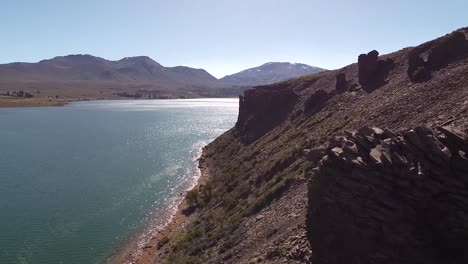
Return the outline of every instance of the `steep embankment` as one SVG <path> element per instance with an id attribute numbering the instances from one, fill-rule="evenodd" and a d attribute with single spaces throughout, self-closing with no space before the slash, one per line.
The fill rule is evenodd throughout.
<path id="1" fill-rule="evenodd" d="M 380 57 L 376 51 L 360 55 L 357 63 L 335 71 L 328 71 L 281 83 L 258 87 L 245 93 L 240 99 L 240 111 L 237 126 L 207 146 L 201 165 L 209 168 L 209 181 L 190 193 L 193 213 L 184 231 L 171 238 L 157 253 L 169 263 L 333 263 L 385 263 L 420 262 L 439 263 L 444 257 L 452 256 L 455 261 L 466 257 L 460 246 L 468 242 L 466 234 L 468 221 L 466 183 L 466 138 L 460 133 L 442 129 L 447 140 L 433 134 L 437 127 L 457 127 L 462 130 L 468 128 L 468 29 L 461 30 L 414 48 L 408 48 Z M 350 132 L 364 127 L 380 127 L 395 131 L 382 133 L 378 130 L 361 129 L 359 133 Z M 354 156 L 346 156 L 350 148 Z M 333 138 L 345 134 L 346 138 Z M 425 126 L 412 131 L 408 129 Z M 323 156 L 329 157 L 319 162 Z"/>

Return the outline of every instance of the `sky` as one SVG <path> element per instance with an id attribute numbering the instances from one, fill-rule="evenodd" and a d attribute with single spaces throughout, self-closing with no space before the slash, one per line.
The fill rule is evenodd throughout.
<path id="1" fill-rule="evenodd" d="M 311 0 L 239 0 L 235 1 L 221 0 L 125 0 L 0 0 L 0 63 L 17 62 L 35 62 L 57 56 L 72 54 L 89 54 L 111 60 L 116 60 L 126 57 L 143 55 L 148 56 L 165 66 L 183 65 L 206 70 L 218 78 L 271 61 L 299 62 L 328 69 L 337 69 L 356 61 L 359 54 L 375 49 L 384 54 L 409 46 L 413 46 L 443 35 L 459 28 L 468 26 L 468 0 L 462 0 L 390 0 L 329 0 L 325 1 Z"/>

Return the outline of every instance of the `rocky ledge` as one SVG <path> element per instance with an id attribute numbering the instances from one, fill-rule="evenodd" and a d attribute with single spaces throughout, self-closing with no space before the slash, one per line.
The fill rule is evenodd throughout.
<path id="1" fill-rule="evenodd" d="M 257 139 L 285 120 L 289 112 L 296 102 L 297 96 L 290 88 L 278 87 L 275 89 L 260 86 L 255 89 L 247 90 L 244 92 L 244 96 L 240 96 L 239 105 L 239 111 L 238 120 L 235 126 L 244 142 L 249 143 Z"/>
<path id="2" fill-rule="evenodd" d="M 318 165 L 311 173 L 308 191 L 309 206 L 306 219 L 308 237 L 312 250 L 312 263 L 468 263 L 468 253 L 465 249 L 468 233 L 468 136 L 459 130 L 447 127 L 438 127 L 436 132 L 423 126 L 397 134 L 389 130 L 365 127 L 356 131 L 346 131 L 343 136 L 335 137 L 327 144 L 317 148 L 304 150 L 306 158 Z"/>

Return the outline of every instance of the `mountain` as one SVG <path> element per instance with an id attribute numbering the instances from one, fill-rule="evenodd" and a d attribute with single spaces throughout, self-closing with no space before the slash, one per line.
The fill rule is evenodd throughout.
<path id="1" fill-rule="evenodd" d="M 334 71 L 326 71 L 279 83 L 248 89 L 240 99 L 239 115 L 236 125 L 204 148 L 199 166 L 208 178 L 187 195 L 186 221 L 177 229 L 146 250 L 148 256 L 156 259 L 153 263 L 337 263 L 468 263 L 468 252 L 465 248 L 468 241 L 468 85 L 468 28 L 464 28 L 432 41 L 382 56 L 376 50 L 357 56 L 355 63 Z"/>
<path id="2" fill-rule="evenodd" d="M 324 70 L 324 69 L 303 64 L 299 63 L 279 62 L 269 62 L 257 67 L 251 68 L 232 75 L 225 76 L 221 80 L 226 83 L 237 85 L 249 86 L 262 85 L 270 84 L 282 81 L 307 75 L 319 72 Z"/>
<path id="3" fill-rule="evenodd" d="M 203 69 L 196 69 L 184 66 L 166 67 L 146 56 L 129 57 L 114 61 L 108 60 L 90 55 L 76 55 L 60 56 L 35 63 L 23 63 L 19 62 L 0 65 L 0 106 L 55 105 L 60 105 L 68 101 L 96 99 L 147 98 L 185 98 L 208 97 L 227 97 L 238 96 L 246 89 L 253 85 L 267 84 L 277 81 L 291 78 L 293 76 L 303 76 L 317 71 L 321 69 L 301 64 L 279 63 L 268 63 L 257 68 L 248 70 L 219 80 Z M 28 100 L 19 100 L 16 92 L 32 97 Z M 11 104 L 12 99 L 15 103 Z"/>
<path id="4" fill-rule="evenodd" d="M 69 101 L 97 99 L 142 98 L 185 98 L 208 97 L 221 97 L 236 96 L 240 93 L 239 88 L 232 88 L 231 85 L 222 83 L 206 71 L 183 66 L 171 67 L 165 67 L 146 56 L 130 57 L 115 61 L 108 60 L 90 55 L 67 55 L 41 61 L 37 63 L 13 63 L 0 65 L 0 106 L 25 106 L 32 105 L 36 106 L 59 105 Z M 24 100 L 18 99 L 18 94 L 24 94 L 31 98 Z"/>
<path id="5" fill-rule="evenodd" d="M 147 56 L 131 57 L 126 58 L 116 61 L 111 61 L 89 55 L 69 55 L 54 58 L 49 60 L 44 60 L 37 63 L 16 63 L 0 65 L 0 81 L 5 81 L 18 79 L 30 81 L 39 81 L 43 80 L 52 81 L 125 81 L 129 82 L 140 81 L 159 81 L 179 83 L 204 84 L 210 84 L 217 81 L 217 79 L 204 70 L 185 67 L 164 67 Z"/>

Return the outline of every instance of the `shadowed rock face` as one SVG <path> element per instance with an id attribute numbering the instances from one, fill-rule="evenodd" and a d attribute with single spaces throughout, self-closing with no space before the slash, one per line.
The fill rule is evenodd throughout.
<path id="1" fill-rule="evenodd" d="M 347 90 L 348 88 L 348 80 L 347 82 L 345 73 L 340 73 L 336 75 L 336 81 L 335 90 L 339 92 L 343 92 Z"/>
<path id="2" fill-rule="evenodd" d="M 468 137 L 463 133 L 452 128 L 442 127 L 437 134 L 426 127 L 419 127 L 398 135 L 388 130 L 364 127 L 358 131 L 346 131 L 345 136 L 333 138 L 326 146 L 308 152 L 308 157 L 320 165 L 313 171 L 309 187 L 309 207 L 307 215 L 307 227 L 309 240 L 312 248 L 312 263 L 468 263 L 468 252 L 465 248 L 468 240 L 468 153 Z M 327 152 L 321 161 L 319 155 L 310 155 Z"/>
<path id="3" fill-rule="evenodd" d="M 408 56 L 408 77 L 414 82 L 428 81 L 431 77 L 431 72 L 439 69 L 445 66 L 449 63 L 458 59 L 465 58 L 468 54 L 468 41 L 462 31 L 458 31 L 453 33 L 446 37 L 436 42 L 427 44 L 414 49 Z M 424 59 L 425 56 L 428 59 Z"/>
<path id="4" fill-rule="evenodd" d="M 327 101 L 335 94 L 331 93 L 328 93 L 322 90 L 317 90 L 319 91 L 314 92 L 306 101 L 304 104 L 304 113 L 308 115 L 314 114 L 319 111 L 325 106 L 326 106 Z"/>
<path id="5" fill-rule="evenodd" d="M 378 60 L 379 51 L 373 50 L 367 54 L 363 54 L 359 55 L 358 60 L 358 64 L 359 72 L 358 74 L 359 82 L 363 88 L 367 92 L 371 92 L 378 88 L 386 83 L 386 78 L 388 75 L 390 70 L 394 67 L 394 63 L 392 59 L 382 60 Z"/>
<path id="6" fill-rule="evenodd" d="M 359 55 L 358 59 L 359 75 L 359 81 L 361 85 L 367 85 L 371 80 L 378 67 L 378 55 L 379 55 L 378 51 L 374 50 L 366 54 L 363 54 Z"/>
<path id="7" fill-rule="evenodd" d="M 268 87 L 266 88 L 258 87 L 255 89 L 244 91 L 244 96 L 240 96 L 239 101 L 239 111 L 238 120 L 235 126 L 236 130 L 242 135 L 241 137 L 246 144 L 254 141 L 265 134 L 274 127 L 284 121 L 297 99 L 297 95 L 290 89 L 280 88 L 277 89 Z"/>

